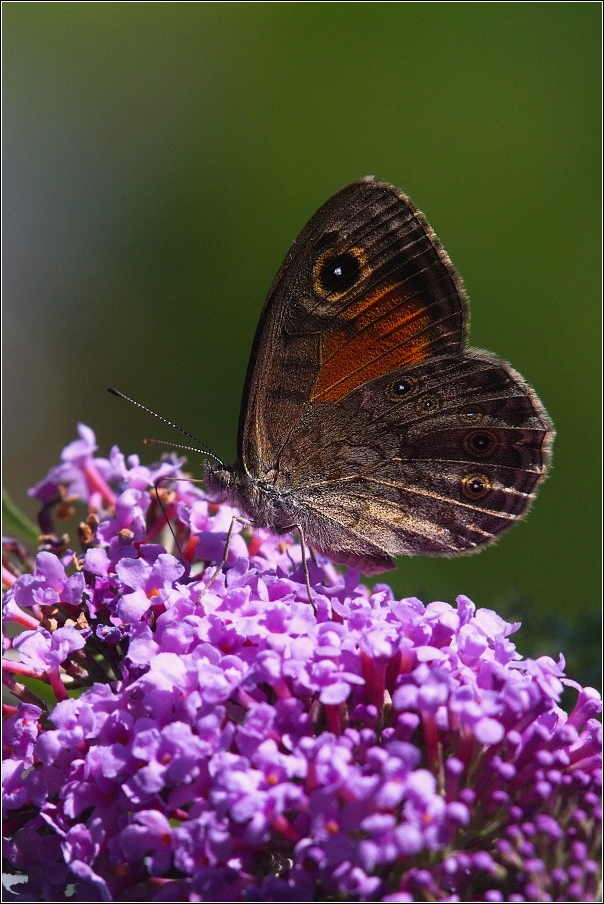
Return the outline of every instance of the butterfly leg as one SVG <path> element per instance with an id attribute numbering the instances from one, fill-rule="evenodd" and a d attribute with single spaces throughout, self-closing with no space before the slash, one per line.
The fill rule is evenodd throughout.
<path id="1" fill-rule="evenodd" d="M 202 483 L 203 481 L 188 477 L 178 478 L 165 476 L 157 479 L 153 485 L 153 488 L 157 502 L 161 510 L 175 545 L 181 557 L 183 556 L 183 551 L 177 537 L 169 517 L 167 509 L 161 497 L 160 492 L 162 482 L 167 484 L 181 481 L 185 481 L 191 483 Z"/>
<path id="2" fill-rule="evenodd" d="M 238 523 L 245 527 L 252 528 L 253 524 L 250 520 L 239 516 L 233 516 L 225 541 L 224 549 L 222 558 L 216 567 L 212 575 L 205 584 L 201 592 L 200 597 L 204 594 L 214 581 L 217 576 L 222 570 L 226 563 L 228 558 L 228 552 L 235 524 Z M 302 560 L 302 565 L 307 592 L 308 600 L 312 607 L 315 614 L 317 614 L 317 607 L 311 589 L 305 538 L 303 530 L 300 525 L 291 525 L 287 530 L 297 530 L 300 536 Z M 309 547 L 310 553 L 314 560 L 313 552 Z"/>
<path id="3" fill-rule="evenodd" d="M 165 506 L 160 495 L 160 484 L 163 482 L 169 482 L 167 477 L 161 477 L 154 483 L 153 487 L 158 505 L 161 509 L 162 513 L 175 545 L 181 557 L 183 556 L 183 552 L 177 538 L 171 523 Z"/>
<path id="4" fill-rule="evenodd" d="M 300 537 L 301 549 L 302 567 L 306 585 L 308 600 L 312 607 L 315 615 L 319 612 L 318 611 L 311 589 L 307 555 L 306 550 L 306 544 L 304 532 L 301 526 L 296 524 L 293 524 L 282 530 L 296 530 Z M 314 552 L 308 547 L 311 556 L 314 562 Z"/>
<path id="5" fill-rule="evenodd" d="M 312 607 L 316 616 L 318 610 L 311 590 L 306 549 L 306 543 L 304 533 L 301 527 L 298 524 L 297 529 L 300 535 L 302 564 L 305 580 L 308 598 L 308 600 Z"/>
<path id="6" fill-rule="evenodd" d="M 206 583 L 201 592 L 200 597 L 204 594 L 214 581 L 218 574 L 221 572 L 227 561 L 229 548 L 235 524 L 239 522 L 242 526 L 250 528 L 253 526 L 251 521 L 249 519 L 239 516 L 233 516 L 226 537 L 222 558 L 216 567 L 212 575 Z"/>

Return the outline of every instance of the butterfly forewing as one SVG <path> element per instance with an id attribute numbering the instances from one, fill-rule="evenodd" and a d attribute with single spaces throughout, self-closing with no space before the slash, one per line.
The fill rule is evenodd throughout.
<path id="1" fill-rule="evenodd" d="M 413 365 L 438 355 L 460 353 L 465 341 L 467 301 L 458 275 L 420 211 L 401 193 L 385 183 L 364 179 L 338 192 L 313 216 L 294 244 L 269 293 L 256 334 L 243 397 L 239 432 L 240 456 L 245 468 L 256 475 L 271 465 L 293 427 L 302 417 L 309 402 L 336 402 L 361 385 L 404 364 Z"/>

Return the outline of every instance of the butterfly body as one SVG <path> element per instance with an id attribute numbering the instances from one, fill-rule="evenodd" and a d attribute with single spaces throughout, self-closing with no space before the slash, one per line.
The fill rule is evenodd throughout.
<path id="1" fill-rule="evenodd" d="M 548 466 L 554 427 L 535 393 L 510 366 L 494 355 L 467 347 L 468 301 L 460 278 L 425 218 L 405 195 L 386 183 L 365 178 L 342 189 L 321 207 L 295 241 L 268 294 L 252 348 L 240 414 L 237 461 L 229 467 L 205 465 L 209 493 L 237 504 L 255 524 L 280 534 L 298 528 L 311 546 L 367 574 L 394 567 L 393 556 L 409 554 L 451 555 L 478 550 L 524 515 Z"/>

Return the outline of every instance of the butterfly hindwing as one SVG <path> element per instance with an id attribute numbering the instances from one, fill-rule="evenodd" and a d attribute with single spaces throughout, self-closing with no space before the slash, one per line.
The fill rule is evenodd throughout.
<path id="1" fill-rule="evenodd" d="M 360 538 L 372 537 L 389 556 L 422 553 L 440 555 L 472 551 L 487 544 L 526 512 L 550 459 L 551 433 L 548 417 L 533 391 L 511 367 L 491 354 L 469 350 L 467 355 L 440 359 L 409 369 L 400 369 L 360 388 L 336 404 L 315 407 L 312 416 L 294 432 L 280 457 L 280 468 L 286 470 L 303 509 L 329 519 Z"/>

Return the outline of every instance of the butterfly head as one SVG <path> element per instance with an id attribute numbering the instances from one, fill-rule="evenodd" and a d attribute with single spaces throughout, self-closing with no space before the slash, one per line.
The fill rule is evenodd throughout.
<path id="1" fill-rule="evenodd" d="M 211 497 L 218 502 L 224 501 L 230 498 L 235 490 L 237 482 L 233 465 L 225 465 L 221 463 L 217 465 L 206 460 L 205 465 L 205 484 Z"/>

